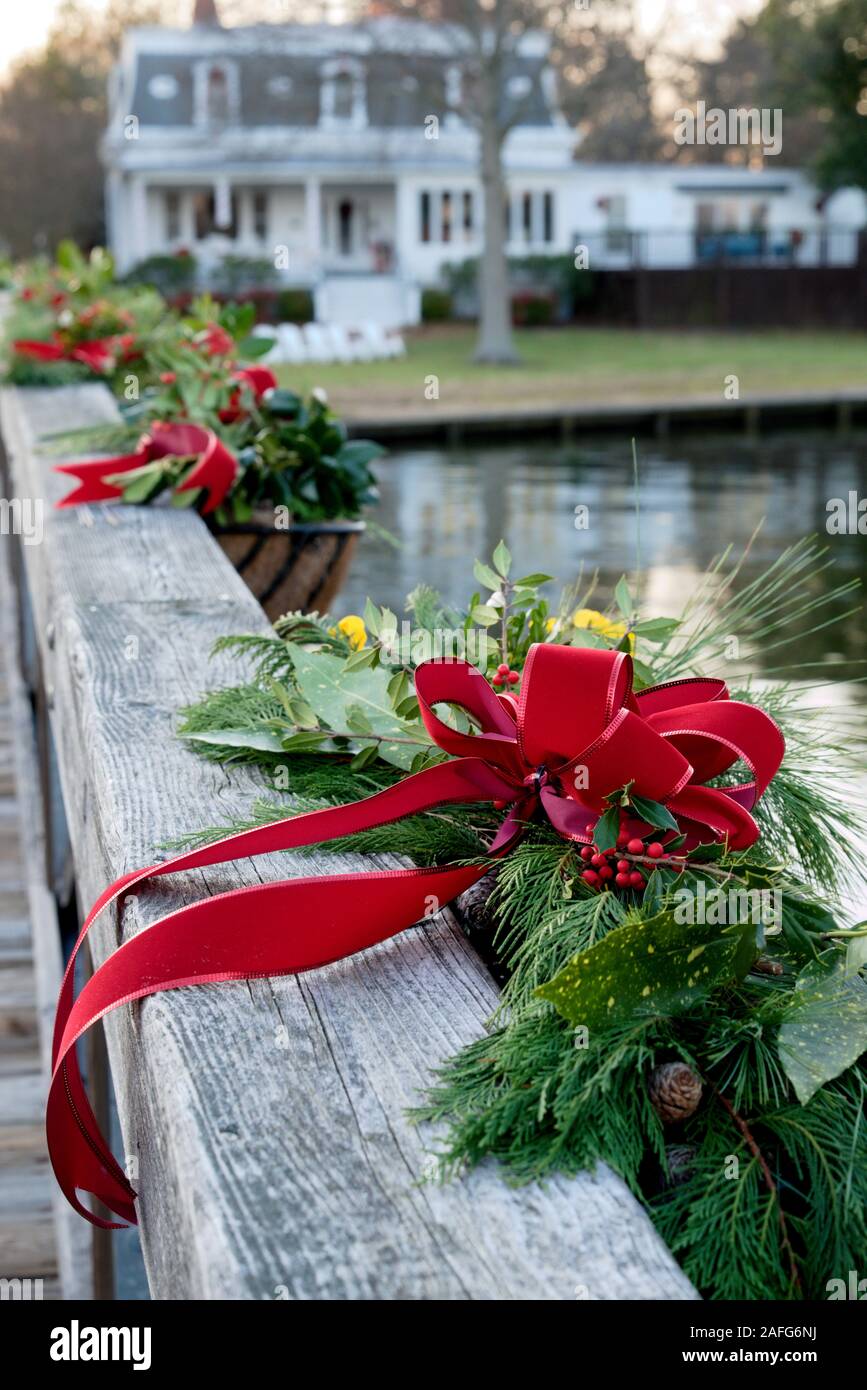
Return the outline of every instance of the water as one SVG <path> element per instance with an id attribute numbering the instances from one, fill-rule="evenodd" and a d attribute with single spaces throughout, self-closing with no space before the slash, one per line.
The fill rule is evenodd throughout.
<path id="1" fill-rule="evenodd" d="M 543 570 L 570 584 L 582 566 L 601 575 L 597 606 L 605 607 L 621 572 L 635 568 L 636 525 L 630 441 L 605 438 L 570 448 L 536 441 L 515 446 L 396 451 L 378 465 L 382 499 L 375 519 L 402 542 L 396 550 L 371 533 L 361 542 L 347 586 L 335 606 L 338 613 L 360 612 L 367 594 L 401 614 L 405 595 L 422 579 L 437 588 L 450 603 L 465 604 L 471 591 L 473 558 L 489 558 L 498 540 L 505 537 L 514 555 L 515 574 Z M 739 581 L 748 582 L 792 541 L 816 531 L 825 537 L 833 563 L 829 574 L 816 576 L 817 592 L 857 575 L 867 582 L 867 535 L 826 535 L 827 503 L 830 498 L 867 497 L 867 436 L 800 435 L 751 440 L 725 437 L 639 442 L 641 558 L 648 612 L 676 614 L 708 563 L 728 544 L 742 550 L 760 522 L 764 522 Z M 803 639 L 797 650 L 801 660 L 838 662 L 840 677 L 860 674 L 854 663 L 867 656 L 867 626 L 860 615 Z M 589 529 L 575 529 L 575 506 L 589 506 Z M 793 659 L 773 652 L 766 666 Z"/>

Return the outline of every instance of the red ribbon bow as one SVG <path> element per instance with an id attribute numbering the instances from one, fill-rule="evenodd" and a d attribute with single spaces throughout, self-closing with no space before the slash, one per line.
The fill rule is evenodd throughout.
<path id="1" fill-rule="evenodd" d="M 172 423 L 155 421 L 141 438 L 134 453 L 92 461 L 74 462 L 56 466 L 55 471 L 78 478 L 80 485 L 56 504 L 60 509 L 84 503 L 118 499 L 123 493 L 123 486 L 108 480 L 114 476 L 132 471 L 160 458 L 171 456 L 184 457 L 198 454 L 198 461 L 178 491 L 205 488 L 209 494 L 203 512 L 211 512 L 219 506 L 234 483 L 238 468 L 237 460 L 212 430 L 190 423 Z"/>
<path id="2" fill-rule="evenodd" d="M 208 497 L 202 513 L 209 513 L 219 507 L 234 484 L 238 470 L 238 461 L 212 430 L 190 423 L 175 423 L 155 421 L 139 441 L 134 453 L 105 459 L 60 465 L 54 470 L 78 478 L 80 485 L 57 504 L 60 508 L 91 502 L 114 500 L 123 495 L 123 487 L 106 480 L 116 475 L 132 471 L 161 457 L 199 455 L 198 463 L 177 491 L 207 488 Z M 220 422 L 228 424 L 242 417 L 242 390 L 249 387 L 257 401 L 278 383 L 268 368 L 253 367 L 236 370 L 231 378 L 240 383 L 231 396 L 228 407 L 219 413 Z"/>
<path id="3" fill-rule="evenodd" d="M 153 993 L 187 985 L 295 973 L 341 959 L 397 934 L 423 917 L 432 897 L 443 907 L 488 872 L 491 860 L 475 866 L 406 869 L 300 878 L 232 890 L 180 908 L 120 945 L 73 999 L 74 959 L 94 919 L 104 908 L 148 878 L 332 840 L 393 822 L 446 803 L 507 802 L 509 810 L 488 852 L 494 859 L 508 853 L 522 836 L 531 817 L 540 810 L 564 837 L 587 844 L 586 815 L 600 811 L 607 794 L 631 780 L 634 793 L 666 803 L 691 844 L 710 836 L 742 849 L 755 841 L 759 831 L 749 811 L 780 765 L 785 745 L 777 725 L 762 710 L 730 699 L 723 681 L 698 679 L 671 682 L 632 695 L 632 659 L 623 653 L 544 644 L 531 647 L 519 697 L 495 694 L 481 674 L 466 662 L 436 659 L 416 671 L 416 690 L 424 724 L 438 747 L 455 756 L 361 801 L 300 815 L 223 840 L 121 877 L 93 904 L 67 966 L 57 1010 L 47 1120 L 48 1147 L 57 1180 L 74 1209 L 100 1227 L 118 1225 L 92 1215 L 78 1200 L 77 1189 L 92 1193 L 123 1219 L 135 1222 L 134 1192 L 99 1130 L 77 1068 L 76 1041 L 108 1011 Z M 433 710 L 446 701 L 460 706 L 473 717 L 481 732 L 464 735 L 445 724 Z M 722 790 L 701 785 L 743 759 L 751 772 L 751 781 Z"/>
<path id="4" fill-rule="evenodd" d="M 125 360 L 133 356 L 134 337 L 130 334 L 118 335 L 101 339 L 85 340 L 72 347 L 66 345 L 60 335 L 54 334 L 50 340 L 29 340 L 21 339 L 13 341 L 13 349 L 17 354 L 43 361 L 54 361 L 69 360 L 82 362 L 97 374 L 104 375 L 115 368 L 119 351 Z"/>

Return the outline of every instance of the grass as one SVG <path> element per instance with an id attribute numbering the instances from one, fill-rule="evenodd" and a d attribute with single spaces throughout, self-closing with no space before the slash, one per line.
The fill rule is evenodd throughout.
<path id="1" fill-rule="evenodd" d="M 473 365 L 474 330 L 471 325 L 426 326 L 406 334 L 408 353 L 404 360 L 364 364 L 321 366 L 281 366 L 277 372 L 282 384 L 301 390 L 323 385 L 336 409 L 357 420 L 434 412 L 442 414 L 535 406 L 676 399 L 686 396 L 722 396 L 726 377 L 737 375 L 741 397 L 770 393 L 802 393 L 867 386 L 867 333 L 775 330 L 742 332 L 700 331 L 649 331 L 571 328 L 523 330 L 515 333 L 522 364 L 513 368 L 495 368 Z M 430 400 L 425 396 L 432 376 L 438 379 L 439 399 Z"/>

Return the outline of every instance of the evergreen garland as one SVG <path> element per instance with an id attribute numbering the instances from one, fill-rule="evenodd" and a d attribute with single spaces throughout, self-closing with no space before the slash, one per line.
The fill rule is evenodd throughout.
<path id="1" fill-rule="evenodd" d="M 704 1296 L 720 1299 L 823 1298 L 829 1281 L 861 1267 L 867 1244 L 867 993 L 865 931 L 843 931 L 837 920 L 865 819 L 842 786 L 863 762 L 844 720 L 804 706 L 802 684 L 743 680 L 732 696 L 761 705 L 786 732 L 787 758 L 757 809 L 761 839 L 745 854 L 705 845 L 690 856 L 682 872 L 652 863 L 644 893 L 599 891 L 584 882 L 576 848 L 540 822 L 496 868 L 487 910 L 491 949 L 506 981 L 488 1033 L 442 1066 L 415 1117 L 445 1127 L 438 1167 L 444 1178 L 491 1156 L 518 1183 L 609 1164 L 644 1204 L 661 1235 Z M 365 795 L 402 777 L 408 762 L 387 762 L 383 733 L 352 720 L 316 719 L 293 648 L 324 650 L 352 669 L 382 671 L 396 714 L 386 731 L 418 729 L 411 684 L 412 659 L 379 637 L 390 614 L 367 605 L 369 647 L 359 651 L 354 627 L 331 626 L 327 618 L 288 615 L 274 637 L 229 637 L 219 645 L 254 664 L 248 684 L 210 693 L 183 713 L 182 731 L 207 758 L 256 761 L 275 782 L 291 757 L 291 796 L 257 801 L 246 824 L 205 828 L 185 844 Z M 536 591 L 545 575 L 508 584 L 508 552 L 499 547 L 492 567 L 476 565 L 477 579 L 503 587 L 498 637 L 483 656 L 483 667 L 522 661 L 530 640 L 554 639 L 633 647 L 638 684 L 713 671 L 726 634 L 744 634 L 743 664 L 849 615 L 851 583 L 817 593 L 815 578 L 829 562 L 817 543 L 796 542 L 757 579 L 738 585 L 741 563 L 716 562 L 680 620 L 639 621 L 628 592 L 618 585 L 621 616 L 573 633 L 568 623 L 577 589 L 552 613 Z M 783 919 L 761 930 L 758 956 L 747 973 L 722 980 L 686 1005 L 631 1015 L 583 1035 L 540 992 L 581 953 L 594 950 L 626 928 L 673 920 L 679 902 L 702 889 L 780 892 Z M 488 807 L 450 807 L 318 847 L 318 852 L 400 853 L 422 864 L 480 862 L 499 818 Z M 446 613 L 438 595 L 422 587 L 407 603 L 417 624 L 488 622 L 492 603 L 475 594 L 465 614 Z M 681 1116 L 656 1104 L 650 1080 L 672 1063 L 681 1063 L 701 1099 Z M 440 756 L 423 748 L 412 765 Z"/>

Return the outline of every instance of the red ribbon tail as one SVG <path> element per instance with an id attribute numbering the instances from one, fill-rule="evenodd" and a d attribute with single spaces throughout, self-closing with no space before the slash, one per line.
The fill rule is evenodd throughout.
<path id="1" fill-rule="evenodd" d="M 47 1109 L 48 1148 L 59 1184 L 74 1207 L 96 1225 L 111 1225 L 87 1211 L 78 1200 L 77 1190 L 90 1192 L 125 1220 L 135 1222 L 134 1191 L 109 1149 L 87 1101 L 76 1058 L 75 1044 L 91 1025 L 113 1009 L 156 992 L 190 985 L 300 972 L 338 960 L 385 940 L 444 906 L 489 871 L 490 861 L 464 867 L 423 868 L 309 877 L 232 890 L 177 909 L 117 948 L 73 1000 L 74 959 L 96 915 L 130 888 L 148 878 L 260 854 L 320 843 L 394 821 L 443 803 L 514 799 L 514 787 L 480 759 L 467 758 L 432 767 L 360 802 L 312 812 L 239 834 L 122 877 L 101 895 L 85 922 L 63 980 L 55 1025 L 54 1067 Z M 504 823 L 488 854 L 504 855 L 525 831 L 517 807 Z"/>
<path id="2" fill-rule="evenodd" d="M 107 481 L 108 477 L 131 471 L 149 462 L 149 455 L 146 449 L 140 447 L 136 453 L 117 457 L 55 466 L 54 471 L 77 478 L 81 484 L 54 505 L 60 509 L 84 503 L 112 500 L 122 496 L 123 488 Z"/>

